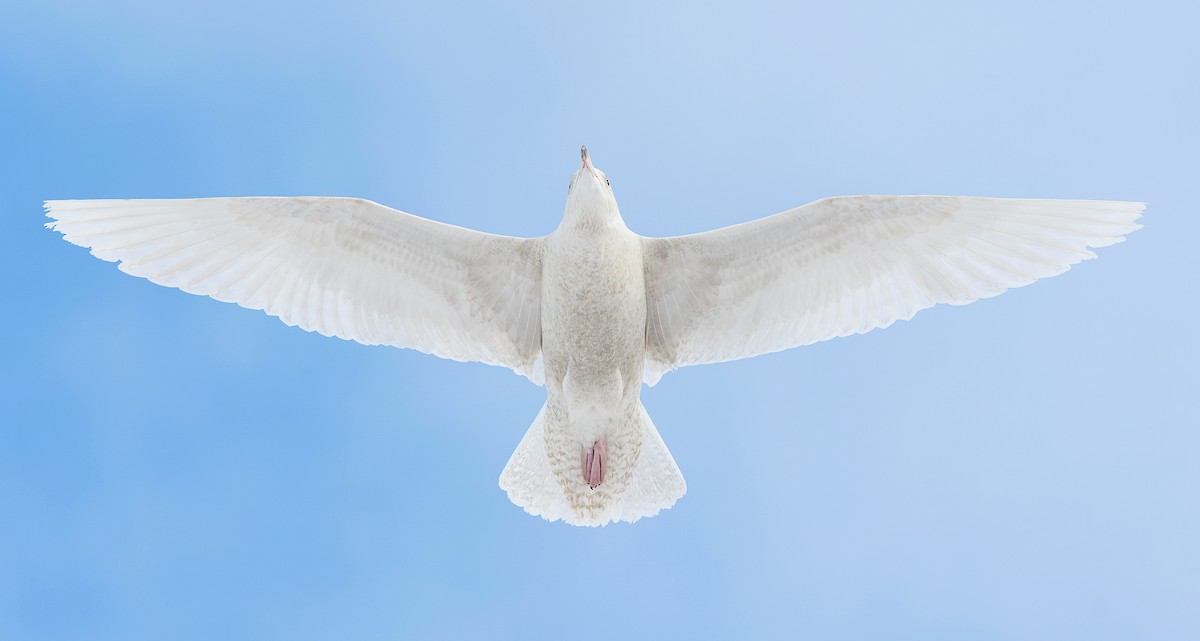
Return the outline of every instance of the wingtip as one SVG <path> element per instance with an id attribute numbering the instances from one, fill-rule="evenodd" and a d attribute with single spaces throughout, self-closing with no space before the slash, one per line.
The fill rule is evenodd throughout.
<path id="1" fill-rule="evenodd" d="M 1137 231 L 1143 228 L 1144 224 L 1135 222 L 1143 218 L 1145 210 L 1148 204 L 1145 202 L 1130 202 L 1131 207 L 1129 211 L 1132 215 L 1128 218 L 1128 229 L 1123 234 L 1129 234 Z M 1121 240 L 1125 240 L 1122 236 Z"/>
<path id="2" fill-rule="evenodd" d="M 49 221 L 42 224 L 46 229 L 57 230 L 57 225 L 59 221 L 54 211 L 57 201 L 49 200 L 42 200 L 43 215 L 46 217 L 52 219 Z"/>

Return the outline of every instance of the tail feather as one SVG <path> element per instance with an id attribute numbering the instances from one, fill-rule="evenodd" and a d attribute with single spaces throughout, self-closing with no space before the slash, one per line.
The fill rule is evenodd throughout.
<path id="1" fill-rule="evenodd" d="M 641 451 L 629 486 L 621 498 L 622 504 L 620 520 L 633 522 L 643 517 L 651 517 L 670 507 L 686 493 L 686 481 L 644 407 L 639 406 L 643 433 Z"/>
<path id="2" fill-rule="evenodd" d="M 670 507 L 687 492 L 683 476 L 643 406 L 639 408 L 642 437 L 639 455 L 627 487 L 601 511 L 575 509 L 556 476 L 546 449 L 545 426 L 547 408 L 543 407 L 509 460 L 500 476 L 499 483 L 512 502 L 529 513 L 553 521 L 561 520 L 572 525 L 600 526 L 615 521 L 635 522 L 641 518 L 653 516 Z M 583 478 L 572 478 L 574 482 L 583 483 Z"/>
<path id="3" fill-rule="evenodd" d="M 546 451 L 544 433 L 547 407 L 543 406 L 510 458 L 502 472 L 499 481 L 500 488 L 505 491 L 512 502 L 532 515 L 541 516 L 550 522 L 567 518 L 571 511 L 569 502 L 558 482 L 551 465 L 551 461 Z"/>

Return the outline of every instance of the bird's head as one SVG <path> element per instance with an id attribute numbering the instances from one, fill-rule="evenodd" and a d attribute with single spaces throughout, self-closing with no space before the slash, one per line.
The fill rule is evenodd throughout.
<path id="1" fill-rule="evenodd" d="M 608 176 L 592 164 L 587 149 L 585 145 L 581 149 L 581 162 L 578 171 L 572 176 L 568 191 L 568 207 L 573 206 L 586 209 L 615 209 L 616 205 L 615 199 Z"/>

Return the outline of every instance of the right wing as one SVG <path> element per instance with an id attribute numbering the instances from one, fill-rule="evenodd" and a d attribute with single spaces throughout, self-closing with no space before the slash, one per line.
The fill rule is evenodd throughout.
<path id="1" fill-rule="evenodd" d="M 46 201 L 48 226 L 105 261 L 120 261 L 119 269 L 159 284 L 260 310 L 303 329 L 368 344 L 410 348 L 457 361 L 475 361 L 508 367 L 542 385 L 540 306 L 542 241 L 487 234 L 414 216 L 359 198 L 287 197 L 283 198 L 215 198 L 172 200 L 82 200 Z"/>
<path id="2" fill-rule="evenodd" d="M 1109 246 L 1135 230 L 1144 204 L 1108 201 L 1033 200 L 930 196 L 861 196 L 829 198 L 759 220 L 689 236 L 643 239 L 647 297 L 647 355 L 644 379 L 651 386 L 667 371 L 681 366 L 739 359 L 884 327 L 938 303 L 961 305 L 1064 272 L 1073 264 L 1096 255 L 1087 248 Z"/>

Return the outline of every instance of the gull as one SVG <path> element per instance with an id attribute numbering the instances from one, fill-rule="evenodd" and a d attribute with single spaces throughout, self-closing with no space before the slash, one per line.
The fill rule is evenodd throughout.
<path id="1" fill-rule="evenodd" d="M 1060 273 L 1137 229 L 1144 203 L 934 196 L 858 196 L 826 198 L 768 217 L 703 233 L 665 238 L 641 237 L 626 228 L 607 174 L 595 167 L 583 146 L 579 168 L 571 178 L 562 222 L 554 232 L 541 238 L 520 238 L 484 233 L 415 216 L 363 199 L 333 197 L 219 198 L 157 200 L 46 200 L 47 226 L 123 271 L 156 283 L 266 312 L 291 326 L 365 344 L 415 349 L 444 358 L 505 366 L 546 388 L 547 400 L 502 470 L 498 483 L 514 504 L 547 520 L 587 526 L 638 520 L 671 507 L 687 491 L 683 475 L 640 401 L 642 383 L 653 387 L 668 370 L 745 358 L 882 328 L 941 302 L 959 306 Z"/>

